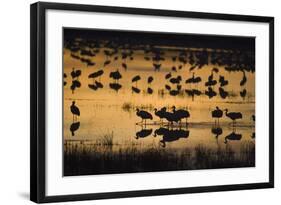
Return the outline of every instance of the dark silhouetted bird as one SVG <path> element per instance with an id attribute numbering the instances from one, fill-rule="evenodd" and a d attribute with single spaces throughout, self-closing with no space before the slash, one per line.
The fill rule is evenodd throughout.
<path id="1" fill-rule="evenodd" d="M 135 93 L 139 94 L 141 90 L 136 87 L 132 86 L 132 91 Z"/>
<path id="2" fill-rule="evenodd" d="M 170 86 L 166 84 L 165 87 L 166 89 L 170 91 L 171 90 L 171 86 Z"/>
<path id="3" fill-rule="evenodd" d="M 246 89 L 242 89 L 244 90 L 240 91 L 240 95 L 243 99 L 244 101 L 247 93 L 247 90 Z"/>
<path id="4" fill-rule="evenodd" d="M 74 123 L 74 118 L 77 118 L 75 117 L 80 116 L 80 112 L 79 108 L 75 105 L 75 101 L 72 101 L 72 106 L 71 104 L 70 109 L 73 115 L 73 121 Z"/>
<path id="5" fill-rule="evenodd" d="M 220 110 L 218 106 L 216 106 L 216 109 L 211 112 L 212 116 L 212 118 L 215 118 L 215 124 L 216 126 L 216 121 L 217 121 L 219 125 L 219 119 L 222 118 L 223 114 L 223 111 L 221 109 Z"/>
<path id="6" fill-rule="evenodd" d="M 118 82 L 118 80 L 122 78 L 122 76 L 120 72 L 118 70 L 118 68 L 116 71 L 112 72 L 111 71 L 109 77 L 112 78 L 117 82 Z"/>
<path id="7" fill-rule="evenodd" d="M 147 89 L 147 93 L 150 94 L 154 93 L 153 92 L 153 89 L 149 87 Z"/>
<path id="8" fill-rule="evenodd" d="M 136 84 L 137 87 L 137 82 L 142 79 L 141 78 L 139 75 L 136 76 L 132 78 L 132 83 L 135 82 Z"/>
<path id="9" fill-rule="evenodd" d="M 171 78 L 172 75 L 169 71 L 169 73 L 165 75 L 165 79 L 167 79 Z"/>
<path id="10" fill-rule="evenodd" d="M 172 110 L 175 116 L 176 114 L 177 118 L 178 116 L 180 123 L 182 119 L 186 119 L 186 124 L 189 117 L 190 117 L 190 113 L 188 111 L 181 109 L 176 110 L 176 107 L 174 106 L 173 105 Z"/>
<path id="11" fill-rule="evenodd" d="M 236 123 L 237 118 L 238 119 L 242 119 L 242 113 L 240 112 L 228 112 L 228 109 L 225 109 L 225 115 L 233 121 L 233 127 Z"/>
<path id="12" fill-rule="evenodd" d="M 225 80 L 225 77 L 220 75 L 219 78 L 220 86 L 222 87 L 228 85 L 228 80 Z"/>
<path id="13" fill-rule="evenodd" d="M 244 70 L 241 72 L 243 72 L 243 76 L 241 81 L 240 82 L 240 86 L 244 86 L 246 84 L 247 80 L 247 78 Z"/>
<path id="14" fill-rule="evenodd" d="M 89 74 L 88 78 L 93 78 L 93 79 L 101 76 L 105 73 L 104 72 L 103 70 L 99 70 L 96 72 L 92 72 L 94 73 Z"/>
<path id="15" fill-rule="evenodd" d="M 205 91 L 205 95 L 206 95 L 210 98 L 212 98 L 218 94 L 210 87 L 209 86 L 207 91 Z"/>
<path id="16" fill-rule="evenodd" d="M 219 93 L 221 97 L 221 98 L 226 99 L 224 98 L 228 97 L 229 93 L 226 91 L 221 87 L 219 87 Z"/>
<path id="17" fill-rule="evenodd" d="M 147 83 L 150 84 L 152 83 L 154 79 L 153 78 L 152 76 L 149 76 L 147 80 Z"/>
<path id="18" fill-rule="evenodd" d="M 142 121 L 143 123 L 143 119 L 146 125 L 146 120 L 150 119 L 151 121 L 153 119 L 152 115 L 148 112 L 143 110 L 139 110 L 139 107 L 138 109 L 137 107 L 136 112 L 137 110 L 136 115 L 142 119 L 141 123 Z"/>
<path id="19" fill-rule="evenodd" d="M 172 84 L 179 84 L 180 83 L 182 79 L 180 75 L 175 78 L 171 78 L 170 81 Z"/>

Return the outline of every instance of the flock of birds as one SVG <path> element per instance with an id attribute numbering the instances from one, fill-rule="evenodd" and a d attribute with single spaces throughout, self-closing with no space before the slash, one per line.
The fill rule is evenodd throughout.
<path id="1" fill-rule="evenodd" d="M 167 73 L 165 76 L 167 83 L 165 84 L 165 88 L 171 96 L 176 96 L 184 92 L 194 100 L 194 96 L 199 96 L 205 94 L 210 99 L 218 95 L 223 99 L 225 99 L 230 96 L 229 92 L 225 90 L 225 86 L 229 85 L 229 81 L 225 79 L 225 77 L 221 75 L 219 76 L 218 80 L 214 79 L 214 74 L 219 72 L 218 68 L 214 67 L 211 71 L 211 73 L 208 77 L 208 79 L 205 83 L 206 90 L 202 91 L 196 88 L 202 80 L 200 76 L 195 76 L 194 71 L 191 77 L 185 80 L 185 84 L 190 85 L 190 88 L 184 89 L 181 83 L 183 81 L 181 75 L 173 76 L 171 72 Z M 104 74 L 104 70 L 101 69 L 88 75 L 88 78 L 92 80 L 92 83 L 88 84 L 89 88 L 95 91 L 104 87 L 103 83 L 101 82 L 101 78 Z M 118 69 L 109 73 L 109 77 L 114 81 L 109 83 L 109 87 L 117 92 L 122 88 L 122 84 L 119 83 L 119 80 L 122 79 L 122 75 Z M 79 80 L 79 76 L 81 75 L 81 70 L 73 68 L 71 74 L 72 79 L 72 83 L 70 87 L 73 93 L 76 88 L 80 88 L 81 84 Z M 244 101 L 247 94 L 247 91 L 245 87 L 247 80 L 246 76 L 245 71 L 241 71 L 243 74 L 241 81 L 239 83 L 242 89 L 240 92 L 240 95 Z M 133 93 L 139 94 L 141 91 L 138 87 L 138 81 L 142 80 L 142 77 L 139 75 L 135 75 L 137 76 L 132 77 L 131 81 L 133 84 L 131 88 Z M 145 80 L 148 86 L 146 92 L 149 94 L 153 94 L 153 90 L 150 86 L 154 80 L 154 76 L 150 76 Z M 213 90 L 215 85 L 219 85 L 218 91 Z M 64 78 L 68 77 L 64 73 Z M 64 80 L 64 85 L 68 84 Z M 191 88 L 193 84 L 195 87 Z"/>
<path id="2" fill-rule="evenodd" d="M 161 127 L 154 130 L 154 137 L 158 136 L 162 136 L 162 140 L 159 141 L 162 147 L 166 147 L 166 142 L 170 142 L 178 140 L 182 138 L 188 138 L 190 131 L 181 128 L 182 120 L 186 120 L 185 121 L 186 128 L 188 125 L 188 118 L 190 118 L 190 114 L 189 111 L 182 109 L 177 109 L 174 105 L 172 108 L 172 112 L 167 111 L 166 106 L 158 110 L 155 107 L 154 111 L 154 115 L 160 119 L 160 123 Z M 243 115 L 239 112 L 228 112 L 228 109 L 222 110 L 218 107 L 215 109 L 211 111 L 211 117 L 215 119 L 215 124 L 212 128 L 212 133 L 216 135 L 216 140 L 223 132 L 223 131 L 219 124 L 219 119 L 223 117 L 224 112 L 225 110 L 225 116 L 232 120 L 233 131 L 229 135 L 225 136 L 224 144 L 231 140 L 239 140 L 242 138 L 242 134 L 237 134 L 235 129 L 237 125 L 236 122 L 237 120 L 242 119 Z M 136 139 L 143 138 L 151 135 L 154 129 L 146 129 L 146 120 L 153 120 L 152 114 L 146 111 L 136 108 L 136 115 L 141 118 L 141 122 L 142 130 L 136 133 Z M 73 122 L 70 127 L 70 130 L 73 137 L 80 126 L 80 122 L 77 120 L 80 115 L 80 111 L 78 107 L 75 103 L 75 101 L 73 101 L 70 107 L 70 110 L 73 116 Z M 178 129 L 173 129 L 173 123 L 178 123 L 179 126 Z M 165 119 L 168 123 L 166 127 L 163 124 Z M 255 115 L 252 115 L 252 121 L 255 122 Z M 254 139 L 255 137 L 255 132 L 253 132 L 251 137 Z M 144 124 L 144 129 L 142 128 Z"/>
<path id="3" fill-rule="evenodd" d="M 154 130 L 154 132 L 153 133 L 153 129 L 150 129 L 144 128 L 137 132 L 135 137 L 136 139 L 140 139 L 148 137 L 152 135 L 154 137 L 159 136 L 163 138 L 159 141 L 162 147 L 166 147 L 166 143 L 172 142 L 176 141 L 180 139 L 187 139 L 190 135 L 190 130 L 186 129 L 178 128 L 180 129 L 170 129 L 166 127 L 161 127 L 159 128 Z M 232 131 L 232 132 L 224 137 L 224 143 L 226 144 L 230 141 L 238 141 L 242 139 L 242 134 L 238 133 L 235 132 L 237 131 Z M 212 135 L 213 133 L 218 144 L 218 140 L 219 136 L 223 134 L 223 131 L 221 127 L 211 128 Z M 252 139 L 255 139 L 255 132 L 253 132 L 251 136 Z"/>
<path id="4" fill-rule="evenodd" d="M 190 118 L 190 114 L 188 110 L 180 109 L 176 109 L 176 107 L 172 105 L 172 112 L 167 111 L 167 107 L 163 107 L 160 109 L 158 111 L 156 107 L 154 110 L 154 115 L 158 117 L 160 119 L 160 123 L 163 123 L 163 120 L 166 120 L 168 122 L 168 126 L 173 126 L 173 123 L 178 123 L 181 127 L 182 123 L 182 120 L 186 119 L 186 127 L 188 124 L 188 118 Z M 215 120 L 215 126 L 219 126 L 219 119 L 223 117 L 223 111 L 225 111 L 225 116 L 231 120 L 234 129 L 237 125 L 237 120 L 244 118 L 241 112 L 228 112 L 228 109 L 222 110 L 217 106 L 215 110 L 211 111 L 211 115 Z M 142 124 L 146 125 L 146 121 L 149 120 L 153 120 L 153 118 L 152 114 L 147 111 L 138 109 L 137 107 L 136 111 L 136 115 L 141 118 L 141 120 L 140 124 Z M 253 114 L 252 118 L 254 122 L 255 116 Z"/>
<path id="5" fill-rule="evenodd" d="M 117 92 L 123 87 L 120 82 L 123 77 L 122 73 L 128 70 L 130 66 L 130 61 L 135 61 L 135 54 L 142 55 L 144 60 L 151 63 L 152 71 L 157 72 L 167 66 L 166 63 L 172 61 L 172 66 L 165 76 L 165 87 L 160 90 L 166 91 L 172 96 L 177 96 L 184 93 L 189 96 L 194 100 L 195 96 L 206 95 L 210 99 L 216 96 L 220 96 L 223 100 L 230 96 L 230 92 L 225 87 L 229 84 L 229 80 L 218 71 L 223 67 L 227 72 L 242 72 L 242 77 L 239 83 L 240 89 L 240 95 L 244 100 L 247 95 L 246 85 L 247 81 L 246 72 L 255 72 L 255 55 L 251 52 L 247 52 L 235 50 L 182 48 L 165 48 L 165 46 L 153 45 L 141 45 L 137 43 L 125 43 L 117 39 L 111 40 L 73 39 L 69 39 L 64 41 L 64 48 L 70 51 L 70 57 L 80 62 L 88 67 L 95 67 L 97 64 L 94 59 L 99 55 L 105 58 L 103 64 L 99 65 L 100 69 L 93 72 L 88 75 L 89 82 L 88 87 L 94 91 L 104 88 L 101 78 L 106 75 L 113 81 L 109 83 L 109 88 Z M 189 135 L 189 131 L 180 129 L 169 129 L 176 123 L 182 126 L 182 120 L 185 120 L 185 124 L 188 125 L 188 118 L 190 118 L 190 114 L 188 110 L 178 109 L 173 105 L 172 112 L 168 111 L 166 107 L 154 110 L 154 115 L 160 119 L 162 125 L 165 119 L 168 123 L 168 127 L 161 127 L 154 131 L 154 135 L 162 135 L 161 143 L 164 147 L 166 142 L 173 141 L 182 138 L 187 138 Z M 217 107 L 211 112 L 211 116 L 215 119 L 215 125 L 211 131 L 218 136 L 222 134 L 222 130 L 219 126 L 219 119 L 223 117 L 223 114 L 232 121 L 233 129 L 236 127 L 236 121 L 242 118 L 242 113 L 238 112 L 230 112 L 226 109 L 222 110 Z M 138 86 L 138 82 L 145 80 L 147 86 L 146 93 L 151 94 L 154 92 L 151 85 L 156 79 L 153 75 L 146 77 L 140 75 L 132 76 L 131 82 L 132 84 L 131 89 L 133 93 L 140 94 L 141 90 Z M 73 115 L 73 121 L 70 127 L 71 133 L 73 137 L 80 126 L 78 119 L 80 115 L 80 111 L 74 100 L 70 106 L 70 110 Z M 71 83 L 70 88 L 73 94 L 81 85 L 79 78 L 82 74 L 82 69 L 73 68 L 70 74 L 71 78 Z M 153 120 L 152 114 L 144 110 L 136 109 L 136 115 L 141 118 L 142 122 L 145 126 L 148 120 Z M 207 66 L 213 67 L 206 82 L 200 76 L 196 75 L 196 69 L 199 70 Z M 141 138 L 152 134 L 152 129 L 144 129 L 136 134 L 136 138 Z M 240 136 L 234 131 L 224 139 L 228 140 L 242 139 L 240 134 Z M 187 66 L 187 72 L 191 77 L 183 80 L 184 76 L 177 74 L 180 70 L 186 69 Z M 67 86 L 68 73 L 64 73 L 64 86 Z M 197 89 L 199 84 L 205 86 L 204 90 Z M 105 69 L 110 66 L 115 69 L 110 72 Z M 190 87 L 184 88 L 183 83 Z M 214 88 L 218 85 L 218 89 Z"/>
<path id="6" fill-rule="evenodd" d="M 181 121 L 185 119 L 186 120 L 185 124 L 187 129 L 188 125 L 188 118 L 190 118 L 190 114 L 188 110 L 178 109 L 174 106 L 172 108 L 172 112 L 168 112 L 166 107 L 161 108 L 160 110 L 154 109 L 154 115 L 160 119 L 160 123 L 161 127 L 154 130 L 154 137 L 158 136 L 162 136 L 160 143 L 162 147 L 166 147 L 166 142 L 171 142 L 176 141 L 182 138 L 188 138 L 190 134 L 190 131 L 181 128 L 182 123 Z M 223 134 L 223 131 L 219 124 L 219 119 L 223 117 L 224 112 L 225 110 L 225 116 L 232 120 L 233 131 L 229 134 L 225 136 L 224 141 L 225 145 L 229 141 L 237 140 L 241 140 L 242 134 L 236 133 L 237 120 L 244 118 L 241 112 L 228 112 L 228 109 L 222 110 L 217 106 L 215 110 L 211 111 L 211 115 L 215 120 L 215 124 L 210 131 L 215 135 L 217 141 L 219 136 Z M 153 120 L 152 114 L 146 111 L 136 108 L 136 115 L 142 119 L 141 124 L 145 126 L 141 130 L 136 133 L 136 139 L 143 138 L 147 137 L 151 135 L 154 129 L 146 129 L 146 120 Z M 176 129 L 173 128 L 173 123 L 178 123 L 179 127 Z M 163 122 L 164 118 L 168 122 L 167 126 L 163 126 Z M 255 139 L 255 132 L 253 132 L 251 136 L 252 139 Z M 255 115 L 252 115 L 252 121 L 255 122 Z"/>
<path id="7" fill-rule="evenodd" d="M 254 57 L 252 53 L 233 50 L 222 50 L 192 49 L 188 48 L 184 49 L 174 49 L 150 45 L 145 45 L 127 44 L 122 41 L 122 45 L 118 40 L 106 41 L 98 41 L 87 39 L 73 39 L 65 42 L 65 49 L 69 49 L 71 58 L 75 59 L 88 67 L 96 66 L 98 64 L 92 60 L 98 55 L 103 55 L 105 59 L 100 69 L 88 75 L 90 82 L 88 85 L 89 88 L 95 91 L 105 87 L 101 81 L 101 77 L 105 75 L 105 68 L 111 65 L 111 67 L 118 67 L 107 75 L 113 80 L 109 84 L 109 88 L 117 92 L 123 87 L 119 81 L 123 78 L 120 67 L 126 72 L 130 65 L 129 61 L 135 61 L 135 54 L 141 52 L 145 61 L 151 61 L 152 70 L 157 71 L 167 66 L 164 62 L 172 60 L 173 65 L 165 76 L 167 82 L 164 87 L 159 90 L 166 91 L 172 96 L 176 96 L 185 93 L 194 100 L 195 96 L 205 95 L 211 98 L 218 96 L 224 99 L 230 96 L 230 92 L 224 87 L 230 83 L 223 75 L 215 76 L 219 71 L 218 67 L 222 67 L 229 72 L 242 72 L 242 78 L 239 84 L 241 88 L 239 94 L 244 100 L 247 95 L 246 85 L 247 79 L 246 72 L 254 72 L 255 68 Z M 72 81 L 70 88 L 73 91 L 81 86 L 81 84 L 78 79 L 82 72 L 81 69 L 73 69 L 71 73 Z M 212 65 L 213 67 L 207 81 L 203 82 L 200 76 L 196 76 L 195 71 L 197 68 L 199 70 L 208 65 Z M 133 93 L 141 94 L 141 89 L 137 87 L 137 82 L 145 78 L 140 75 L 136 75 L 131 78 L 132 85 L 131 89 Z M 175 74 L 180 70 L 184 69 L 188 65 L 190 65 L 188 70 L 192 73 L 192 77 L 183 80 L 183 76 Z M 150 85 L 154 80 L 154 76 L 150 76 L 145 79 L 148 86 L 145 92 L 151 95 L 154 91 Z M 199 83 L 204 83 L 205 90 L 201 90 L 197 89 Z M 183 82 L 191 87 L 184 90 Z M 215 85 L 219 85 L 217 90 L 213 89 Z M 64 78 L 67 78 L 67 74 L 64 72 Z M 64 81 L 65 87 L 68 82 Z"/>

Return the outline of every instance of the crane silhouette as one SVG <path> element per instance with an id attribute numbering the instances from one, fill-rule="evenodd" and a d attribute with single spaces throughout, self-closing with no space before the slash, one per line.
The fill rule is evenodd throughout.
<path id="1" fill-rule="evenodd" d="M 150 94 L 154 93 L 153 92 L 153 89 L 149 87 L 147 89 L 147 93 Z"/>
<path id="2" fill-rule="evenodd" d="M 240 91 L 240 95 L 243 99 L 244 101 L 247 94 L 247 90 L 246 89 L 242 89 L 244 90 Z"/>
<path id="3" fill-rule="evenodd" d="M 247 80 L 247 78 L 244 70 L 242 70 L 243 74 L 243 76 L 240 82 L 240 86 L 244 86 L 246 84 Z"/>
<path id="4" fill-rule="evenodd" d="M 233 128 L 235 126 L 236 122 L 236 120 L 241 119 L 243 118 L 241 117 L 243 117 L 241 112 L 228 112 L 228 109 L 225 109 L 225 115 L 232 120 L 233 124 Z"/>
<path id="5" fill-rule="evenodd" d="M 229 82 L 227 81 L 229 80 L 225 80 L 225 77 L 220 75 L 219 78 L 220 86 L 222 87 L 228 85 Z"/>
<path id="6" fill-rule="evenodd" d="M 115 80 L 115 83 L 119 83 L 118 82 L 120 78 L 121 80 L 122 76 L 118 69 L 116 71 L 112 72 L 111 71 L 109 77 Z"/>
<path id="7" fill-rule="evenodd" d="M 167 79 L 171 78 L 172 75 L 170 71 L 169 73 L 165 75 L 165 79 Z"/>
<path id="8" fill-rule="evenodd" d="M 158 111 L 156 107 L 154 110 L 155 117 L 156 116 L 160 118 L 160 122 L 162 123 L 164 118 L 165 118 L 165 116 L 166 108 L 164 107 L 162 108 L 159 110 Z"/>
<path id="9" fill-rule="evenodd" d="M 152 76 L 149 76 L 147 80 L 147 83 L 150 84 L 152 83 L 154 79 L 153 78 Z"/>
<path id="10" fill-rule="evenodd" d="M 103 70 L 99 70 L 96 72 L 94 72 L 88 75 L 88 78 L 96 79 L 95 78 L 99 77 L 99 81 L 100 81 L 100 77 L 104 74 L 104 71 Z"/>
<path id="11" fill-rule="evenodd" d="M 187 121 L 190 116 L 190 113 L 188 111 L 181 109 L 176 110 L 176 107 L 174 106 L 172 106 L 172 110 L 174 114 L 175 116 L 176 114 L 177 119 L 178 117 L 181 124 L 181 120 L 185 118 L 186 120 L 186 124 L 187 126 Z"/>
<path id="12" fill-rule="evenodd" d="M 141 123 L 143 123 L 143 119 L 145 123 L 146 126 L 146 120 L 148 119 L 152 120 L 153 119 L 152 115 L 148 112 L 143 110 L 140 110 L 138 107 L 136 110 L 136 115 L 142 119 Z"/>
<path id="13" fill-rule="evenodd" d="M 141 78 L 139 75 L 136 76 L 132 78 L 132 83 L 136 82 L 134 83 L 136 83 L 136 88 L 137 86 L 137 82 L 142 79 Z"/>
<path id="14" fill-rule="evenodd" d="M 219 94 L 222 99 L 224 99 L 229 96 L 229 93 L 226 91 L 221 87 L 219 87 Z"/>
<path id="15" fill-rule="evenodd" d="M 78 117 L 76 116 L 80 116 L 80 112 L 79 108 L 75 105 L 75 101 L 72 101 L 72 106 L 71 104 L 70 109 L 73 115 L 73 122 L 76 120 L 74 119 Z"/>
<path id="16" fill-rule="evenodd" d="M 212 118 L 215 118 L 215 127 L 217 123 L 219 126 L 219 119 L 222 118 L 223 114 L 223 111 L 217 106 L 216 105 L 216 109 L 211 112 L 212 116 Z"/>
<path id="17" fill-rule="evenodd" d="M 169 81 L 173 84 L 179 84 L 180 83 L 182 79 L 180 75 L 174 78 L 170 78 L 170 80 Z"/>
<path id="18" fill-rule="evenodd" d="M 209 86 L 207 91 L 205 91 L 205 95 L 207 95 L 210 99 L 217 95 L 217 93 L 210 87 Z"/>

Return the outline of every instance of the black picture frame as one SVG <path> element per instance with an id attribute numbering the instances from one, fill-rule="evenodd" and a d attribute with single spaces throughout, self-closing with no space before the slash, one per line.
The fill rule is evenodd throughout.
<path id="1" fill-rule="evenodd" d="M 31 5 L 30 10 L 30 61 L 31 65 L 30 72 L 30 120 L 30 199 L 35 202 L 39 203 L 68 201 L 85 200 L 91 200 L 115 198 L 132 197 L 163 195 L 221 191 L 269 188 L 274 188 L 274 18 L 261 16 L 235 15 L 211 13 L 194 12 L 163 10 L 102 6 L 91 5 L 73 4 L 55 3 L 39 2 Z M 45 183 L 46 170 L 45 157 L 45 135 L 46 131 L 45 122 L 46 103 L 45 90 L 46 86 L 45 75 L 46 71 L 45 64 L 45 39 L 46 9 L 73 11 L 78 11 L 112 13 L 158 16 L 203 19 L 228 20 L 254 22 L 260 22 L 269 24 L 269 109 L 269 181 L 261 183 L 237 184 L 214 186 L 209 186 L 186 188 L 178 188 L 151 190 L 130 191 L 120 192 L 97 193 L 51 196 L 46 196 Z"/>

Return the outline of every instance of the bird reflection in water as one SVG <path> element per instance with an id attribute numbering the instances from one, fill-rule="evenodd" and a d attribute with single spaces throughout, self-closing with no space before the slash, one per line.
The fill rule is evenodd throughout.
<path id="1" fill-rule="evenodd" d="M 233 131 L 233 132 L 226 136 L 224 142 L 226 145 L 228 142 L 229 141 L 237 141 L 241 140 L 242 136 L 242 134 L 238 134 Z"/>
<path id="2" fill-rule="evenodd" d="M 118 83 L 111 83 L 110 82 L 109 87 L 117 92 L 120 91 L 118 90 L 122 88 L 122 85 Z"/>
<path id="3" fill-rule="evenodd" d="M 150 129 L 142 128 L 140 131 L 136 132 L 136 136 L 135 137 L 136 139 L 143 138 L 150 136 L 152 133 L 153 129 Z"/>
<path id="4" fill-rule="evenodd" d="M 162 139 L 160 140 L 160 144 L 162 147 L 166 147 L 166 142 L 171 142 L 179 140 L 181 138 L 188 138 L 190 133 L 190 131 L 189 130 L 179 129 L 175 130 L 162 127 L 160 127 L 154 131 L 154 137 L 158 136 L 162 136 Z"/>

